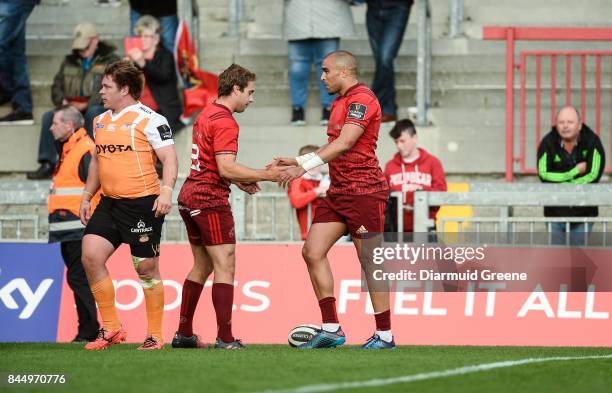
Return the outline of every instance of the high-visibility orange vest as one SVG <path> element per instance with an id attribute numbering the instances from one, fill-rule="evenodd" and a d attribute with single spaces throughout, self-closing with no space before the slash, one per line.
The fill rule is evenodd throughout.
<path id="1" fill-rule="evenodd" d="M 48 200 L 49 224 L 49 242 L 80 240 L 83 235 L 84 226 L 81 222 L 79 216 L 79 209 L 85 183 L 79 178 L 79 164 L 86 153 L 94 154 L 95 144 L 87 134 L 84 128 L 80 128 L 64 143 L 60 160 L 53 176 L 51 188 Z M 92 213 L 98 203 L 100 198 L 99 192 L 92 199 Z"/>

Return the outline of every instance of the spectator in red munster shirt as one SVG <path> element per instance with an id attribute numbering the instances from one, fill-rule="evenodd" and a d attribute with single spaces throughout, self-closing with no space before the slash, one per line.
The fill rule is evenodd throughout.
<path id="1" fill-rule="evenodd" d="M 397 147 L 398 151 L 391 160 L 386 163 L 384 173 L 390 187 L 391 192 L 401 191 L 403 195 L 404 214 L 403 219 L 403 232 L 413 232 L 414 225 L 413 214 L 414 192 L 418 190 L 433 191 L 446 191 L 447 187 L 444 170 L 439 159 L 418 146 L 417 130 L 410 119 L 403 119 L 398 121 L 389 133 Z M 387 210 L 387 218 L 384 232 L 397 232 L 397 223 L 396 202 L 395 198 L 390 198 Z M 430 219 L 435 219 L 439 207 L 431 207 L 429 214 Z"/>
<path id="2" fill-rule="evenodd" d="M 310 170 L 301 177 L 296 179 L 291 182 L 288 190 L 288 194 L 291 205 L 296 209 L 296 213 L 301 233 L 301 239 L 305 241 L 309 222 L 308 211 L 309 204 L 311 208 L 310 215 L 310 223 L 314 217 L 316 207 L 320 204 L 321 198 L 325 196 L 330 184 L 328 176 L 321 173 L 321 166 Z M 299 153 L 300 156 L 310 153 L 316 152 L 319 146 L 313 145 L 307 145 L 300 148 Z"/>

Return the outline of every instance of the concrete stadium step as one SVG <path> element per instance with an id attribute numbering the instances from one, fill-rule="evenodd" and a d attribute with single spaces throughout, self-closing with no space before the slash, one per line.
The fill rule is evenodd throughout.
<path id="1" fill-rule="evenodd" d="M 10 126 L 6 125 L 0 126 L 0 132 L 2 132 L 4 137 L 4 141 L 0 146 L 0 173 L 21 173 L 34 170 L 38 167 L 37 159 L 39 142 L 41 133 L 41 117 L 44 112 L 51 109 L 50 107 L 35 107 L 33 116 L 36 124 L 28 126 Z M 184 176 L 188 175 L 190 165 L 191 147 L 191 125 L 180 131 L 175 137 L 175 142 L 176 148 L 179 153 L 179 173 Z M 0 108 L 0 116 L 8 112 L 9 108 L 4 106 Z"/>
<path id="2" fill-rule="evenodd" d="M 493 4 L 482 1 L 471 1 L 466 2 L 464 13 L 469 19 L 490 25 L 524 25 L 567 26 L 609 26 L 609 16 L 612 12 L 612 3 L 603 0 L 576 2 L 569 2 L 557 0 L 539 1 L 535 2 L 526 0 L 519 2 Z"/>
<path id="3" fill-rule="evenodd" d="M 420 143 L 441 157 L 452 173 L 486 173 L 503 172 L 505 110 L 505 43 L 501 41 L 482 41 L 482 25 L 524 25 L 531 24 L 557 26 L 605 25 L 612 4 L 607 0 L 586 0 L 575 4 L 560 0 L 515 0 L 512 4 L 494 5 L 482 0 L 466 0 L 463 38 L 447 40 L 449 0 L 432 0 L 434 38 L 433 45 L 431 121 L 436 126 L 419 128 Z M 245 2 L 245 11 L 241 28 L 243 35 L 238 41 L 228 37 L 228 3 L 211 0 L 198 0 L 200 16 L 200 56 L 202 68 L 218 73 L 234 61 L 246 66 L 258 74 L 258 85 L 255 104 L 237 118 L 241 126 L 241 150 L 239 159 L 250 165 L 260 166 L 278 150 L 293 156 L 298 147 L 307 143 L 323 143 L 326 139 L 323 127 L 318 126 L 321 114 L 317 85 L 318 72 L 312 72 L 311 87 L 306 113 L 307 127 L 291 127 L 287 70 L 287 44 L 280 34 L 283 0 L 261 0 Z M 52 106 L 50 99 L 51 81 L 63 58 L 70 50 L 72 30 L 77 23 L 86 19 L 97 24 L 103 38 L 115 44 L 121 53 L 129 22 L 127 1 L 117 8 L 95 6 L 93 0 L 43 0 L 28 20 L 27 35 L 27 51 L 33 89 L 36 121 L 40 122 L 40 114 Z M 396 79 L 401 117 L 408 115 L 407 108 L 415 104 L 416 62 L 416 7 L 412 13 L 396 65 Z M 40 127 L 39 123 L 32 127 L 14 128 L 0 150 L 0 172 L 12 167 L 17 172 L 34 169 Z M 342 40 L 341 47 L 355 53 L 360 63 L 362 82 L 371 83 L 374 65 L 365 29 L 365 6 L 352 8 L 357 30 L 355 37 Z M 566 50 L 608 50 L 610 43 L 550 42 L 519 42 L 516 54 L 523 50 L 549 49 Z M 191 134 L 188 128 L 175 139 L 182 175 L 188 173 L 191 150 Z M 610 66 L 604 60 L 602 102 L 603 107 L 610 107 Z M 542 68 L 542 105 L 550 106 L 549 71 L 546 59 Z M 386 124 L 381 131 L 380 144 L 381 156 L 391 156 L 395 148 L 388 141 Z M 529 72 L 527 105 L 533 107 L 535 94 L 532 62 Z M 579 98 L 579 62 L 574 62 L 572 98 Z M 565 102 L 565 90 L 561 85 L 555 98 L 558 105 Z M 12 145 L 21 146 L 18 157 L 11 149 Z M 558 72 L 564 71 L 564 61 L 558 61 Z M 603 124 L 609 124 L 609 116 L 605 112 Z M 474 163 L 467 162 L 466 157 L 474 157 Z M 533 115 L 528 115 L 527 121 L 531 123 Z M 555 16 L 554 20 L 550 17 L 552 9 Z M 543 115 L 543 123 L 550 118 Z M 565 83 L 559 76 L 556 81 Z"/>
<path id="4" fill-rule="evenodd" d="M 481 39 L 466 38 L 448 39 L 433 39 L 432 56 L 481 55 L 505 55 L 505 41 L 486 41 Z M 241 39 L 238 45 L 237 50 L 240 55 L 251 55 L 266 56 L 287 55 L 287 41 L 281 38 L 254 38 L 250 39 Z M 522 41 L 516 43 L 516 50 L 583 50 L 587 49 L 594 50 L 609 50 L 609 45 L 604 42 L 550 42 Z M 341 39 L 340 44 L 341 48 L 349 51 L 358 56 L 372 57 L 372 53 L 367 39 L 353 38 Z M 417 43 L 416 38 L 405 38 L 399 50 L 399 56 L 416 56 L 417 50 Z M 211 40 L 211 46 L 217 40 Z M 204 53 L 207 44 L 205 41 L 204 46 Z"/>
<path id="5" fill-rule="evenodd" d="M 587 0 L 575 3 L 558 0 L 548 0 L 536 1 L 522 0 L 505 4 L 493 4 L 487 1 L 479 0 L 465 0 L 464 21 L 462 28 L 463 35 L 473 38 L 482 38 L 482 27 L 486 25 L 527 25 L 550 26 L 609 26 L 609 20 L 608 16 L 612 11 L 612 4 L 605 0 Z M 244 30 L 249 38 L 263 37 L 280 37 L 282 29 L 282 0 L 261 0 L 257 2 L 247 3 L 246 14 L 248 22 L 247 26 Z M 447 35 L 450 4 L 448 0 L 430 0 L 432 15 L 432 28 L 434 37 L 443 37 Z M 353 17 L 355 23 L 358 37 L 367 37 L 365 26 L 365 20 L 366 6 L 352 7 Z M 417 7 L 413 6 L 407 28 L 406 37 L 416 37 L 416 25 Z M 550 16 L 554 12 L 554 19 Z"/>
<path id="6" fill-rule="evenodd" d="M 494 108 L 499 109 L 505 107 L 506 99 L 505 84 L 488 84 L 478 85 L 469 83 L 464 85 L 452 84 L 434 84 L 432 91 L 431 107 L 444 109 L 449 108 L 459 108 L 464 110 L 487 109 Z M 265 118 L 259 118 L 247 111 L 245 118 L 247 122 L 260 122 L 267 124 L 282 121 L 290 110 L 290 95 L 287 82 L 273 85 L 258 83 L 254 103 L 252 107 L 256 111 L 260 108 L 277 108 L 281 113 L 275 116 L 272 109 L 267 110 Z M 49 108 L 53 106 L 50 95 L 51 82 L 34 82 L 32 88 L 35 107 L 40 108 Z M 416 104 L 415 98 L 416 90 L 414 84 L 397 84 L 397 102 L 400 107 L 410 107 Z M 315 108 L 315 115 L 320 117 L 320 103 L 318 87 L 314 81 L 311 85 L 307 102 L 307 108 Z M 526 97 L 526 105 L 529 109 L 534 107 L 536 101 L 535 86 L 528 86 Z M 601 102 L 602 108 L 610 108 L 611 88 L 606 85 L 602 90 Z M 545 108 L 551 105 L 550 89 L 542 88 L 541 95 L 541 105 Z M 556 95 L 557 108 L 565 103 L 565 89 L 559 88 Z M 575 105 L 579 105 L 580 89 L 572 89 L 571 94 Z M 594 93 L 590 92 L 587 97 L 590 109 L 594 104 Z M 518 89 L 515 95 L 517 109 L 519 104 Z"/>
<path id="7" fill-rule="evenodd" d="M 489 173 L 502 172 L 504 167 L 504 146 L 500 142 L 504 137 L 504 131 L 503 127 L 485 129 L 477 126 L 469 127 L 452 127 L 448 126 L 443 128 L 439 127 L 419 127 L 419 135 L 420 145 L 427 149 L 432 153 L 439 156 L 449 173 Z M 295 156 L 300 147 L 307 144 L 325 144 L 327 139 L 324 127 L 313 125 L 302 127 L 294 127 L 286 125 L 241 125 L 240 136 L 240 148 L 238 158 L 239 162 L 254 167 L 263 167 L 275 156 Z M 393 124 L 386 123 L 381 127 L 377 152 L 382 167 L 395 153 L 397 149 L 387 134 Z M 189 157 L 191 152 L 190 148 L 181 152 L 178 157 Z M 475 157 L 470 161 L 465 157 Z M 487 161 L 487 165 L 482 164 Z"/>

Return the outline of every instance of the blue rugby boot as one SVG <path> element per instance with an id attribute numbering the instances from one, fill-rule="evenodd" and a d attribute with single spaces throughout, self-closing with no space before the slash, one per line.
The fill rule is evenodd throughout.
<path id="1" fill-rule="evenodd" d="M 342 345 L 345 343 L 346 339 L 344 332 L 340 328 L 335 332 L 330 332 L 320 329 L 316 335 L 312 337 L 312 339 L 306 342 L 298 347 L 300 349 L 334 348 Z"/>
<path id="2" fill-rule="evenodd" d="M 217 337 L 216 340 L 214 347 L 216 349 L 227 349 L 231 350 L 238 349 L 244 349 L 245 347 L 240 339 L 234 339 L 234 341 L 229 342 L 225 342 L 220 338 Z"/>
<path id="3" fill-rule="evenodd" d="M 391 342 L 387 342 L 383 340 L 376 334 L 373 335 L 373 336 L 369 338 L 366 342 L 361 348 L 364 349 L 395 349 L 396 347 L 395 343 L 393 338 Z"/>

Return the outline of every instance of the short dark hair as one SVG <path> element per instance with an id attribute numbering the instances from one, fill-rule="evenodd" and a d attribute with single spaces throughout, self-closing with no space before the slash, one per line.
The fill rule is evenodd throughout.
<path id="1" fill-rule="evenodd" d="M 402 119 L 397 121 L 393 128 L 389 132 L 390 137 L 394 139 L 398 139 L 401 135 L 402 132 L 407 132 L 411 136 L 417 135 L 417 132 L 414 123 L 409 119 Z"/>
<path id="2" fill-rule="evenodd" d="M 104 76 L 110 76 L 120 89 L 127 86 L 130 94 L 135 100 L 139 99 L 142 93 L 144 84 L 144 77 L 143 72 L 139 69 L 129 60 L 121 60 L 110 64 L 104 69 Z"/>
<path id="3" fill-rule="evenodd" d="M 300 148 L 298 154 L 301 155 L 307 154 L 312 152 L 316 152 L 319 148 L 319 146 L 315 145 L 305 145 Z"/>
<path id="4" fill-rule="evenodd" d="M 335 65 L 340 68 L 345 68 L 352 76 L 357 77 L 358 75 L 358 65 L 357 60 L 354 55 L 350 52 L 345 50 L 337 50 L 327 54 L 324 59 L 331 57 L 333 57 Z"/>
<path id="5" fill-rule="evenodd" d="M 249 82 L 256 80 L 256 74 L 237 64 L 232 64 L 219 75 L 218 88 L 218 96 L 222 97 L 231 95 L 234 86 L 239 86 L 240 91 L 244 91 Z"/>

